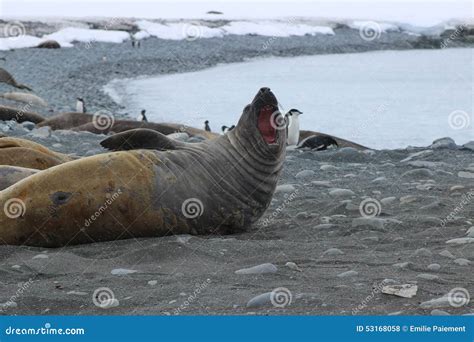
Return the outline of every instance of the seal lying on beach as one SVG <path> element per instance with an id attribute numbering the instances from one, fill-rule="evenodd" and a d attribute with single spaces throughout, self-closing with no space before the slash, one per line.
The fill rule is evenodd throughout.
<path id="1" fill-rule="evenodd" d="M 38 126 L 40 127 L 44 126 L 48 126 L 55 130 L 64 130 L 69 129 L 91 122 L 94 117 L 90 114 L 74 112 L 68 112 L 66 113 L 61 113 L 48 118 L 41 122 Z"/>
<path id="2" fill-rule="evenodd" d="M 365 150 L 369 149 L 369 148 L 351 141 L 323 133 L 313 131 L 301 130 L 300 131 L 299 145 L 301 145 L 304 140 L 310 137 L 315 136 L 327 137 L 336 141 L 338 147 L 342 148 L 343 147 L 352 147 L 358 150 Z"/>
<path id="3" fill-rule="evenodd" d="M 26 89 L 32 91 L 32 89 L 28 86 L 24 84 L 18 83 L 14 78 L 8 71 L 3 68 L 0 68 L 0 82 L 8 84 L 19 89 Z"/>
<path id="4" fill-rule="evenodd" d="M 286 134 L 285 129 L 276 129 L 273 120 L 281 122 L 282 116 L 277 110 L 277 100 L 269 88 L 262 88 L 244 111 L 236 128 L 227 134 L 215 139 L 193 144 L 184 143 L 171 151 L 138 150 L 106 153 L 69 162 L 40 172 L 27 178 L 0 192 L 0 207 L 4 208 L 0 213 L 0 244 L 52 247 L 138 237 L 161 236 L 171 234 L 194 234 L 231 233 L 244 230 L 259 219 L 269 205 L 285 158 Z"/>
<path id="5" fill-rule="evenodd" d="M 45 120 L 41 115 L 33 112 L 26 111 L 28 105 L 24 105 L 25 108 L 15 108 L 4 106 L 0 106 L 0 120 L 5 121 L 13 120 L 19 122 L 29 121 L 35 123 L 39 123 Z"/>
<path id="6" fill-rule="evenodd" d="M 16 183 L 21 180 L 39 172 L 39 170 L 33 169 L 14 166 L 4 165 L 0 165 L 0 191 Z"/>

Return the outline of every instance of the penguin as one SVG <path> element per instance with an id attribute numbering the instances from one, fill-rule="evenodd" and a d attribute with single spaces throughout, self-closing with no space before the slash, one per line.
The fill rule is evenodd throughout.
<path id="1" fill-rule="evenodd" d="M 211 132 L 210 126 L 209 125 L 209 121 L 207 120 L 204 122 L 205 126 L 205 131 Z"/>
<path id="2" fill-rule="evenodd" d="M 137 116 L 137 121 L 149 122 L 148 121 L 146 115 L 145 116 L 146 111 L 147 110 L 143 109 L 138 117 Z"/>
<path id="3" fill-rule="evenodd" d="M 135 40 L 132 40 L 131 43 L 132 44 L 132 48 L 136 47 L 135 46 Z"/>
<path id="4" fill-rule="evenodd" d="M 333 138 L 329 136 L 317 135 L 313 135 L 303 140 L 297 148 L 309 148 L 313 150 L 320 151 L 327 150 L 328 147 L 338 147 L 338 145 L 337 141 Z"/>
<path id="5" fill-rule="evenodd" d="M 141 43 L 139 40 L 137 43 L 137 48 L 140 48 L 141 47 Z"/>
<path id="6" fill-rule="evenodd" d="M 221 129 L 222 129 L 223 134 L 226 134 L 235 128 L 235 125 L 233 125 L 229 127 L 228 127 L 224 125 Z"/>
<path id="7" fill-rule="evenodd" d="M 304 114 L 297 109 L 292 109 L 285 115 L 285 119 L 287 124 L 287 145 L 290 146 L 295 146 L 298 144 L 299 140 L 299 133 L 300 129 L 299 128 L 299 115 Z"/>
<path id="8" fill-rule="evenodd" d="M 76 112 L 81 113 L 86 113 L 86 109 L 84 100 L 82 98 L 78 97 L 77 99 L 76 108 Z"/>

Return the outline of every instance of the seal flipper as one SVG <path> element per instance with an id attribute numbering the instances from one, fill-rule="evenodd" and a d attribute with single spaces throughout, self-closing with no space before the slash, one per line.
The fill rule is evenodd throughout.
<path id="1" fill-rule="evenodd" d="M 112 135 L 99 143 L 105 148 L 114 151 L 124 150 L 145 149 L 162 150 L 160 151 L 169 150 L 176 150 L 185 146 L 185 143 L 171 139 L 159 132 L 148 129 L 133 129 Z"/>

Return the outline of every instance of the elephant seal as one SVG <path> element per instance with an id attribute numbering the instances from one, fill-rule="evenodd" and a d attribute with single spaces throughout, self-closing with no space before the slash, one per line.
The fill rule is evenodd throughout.
<path id="1" fill-rule="evenodd" d="M 44 117 L 39 114 L 32 112 L 26 110 L 28 106 L 26 104 L 24 109 L 20 108 L 15 108 L 4 106 L 0 106 L 0 120 L 5 121 L 13 120 L 19 122 L 29 121 L 37 124 L 45 120 Z"/>
<path id="2" fill-rule="evenodd" d="M 17 82 L 11 74 L 6 70 L 4 68 L 0 68 L 0 82 L 2 82 L 10 85 L 19 89 L 26 89 L 32 91 L 32 89 L 28 86 Z"/>
<path id="3" fill-rule="evenodd" d="M 306 139 L 312 136 L 318 136 L 327 137 L 336 141 L 338 147 L 352 147 L 358 150 L 365 150 L 369 149 L 369 148 L 351 141 L 327 134 L 313 131 L 301 130 L 300 129 L 300 133 L 299 137 L 300 144 Z"/>
<path id="4" fill-rule="evenodd" d="M 93 121 L 93 115 L 84 113 L 70 112 L 66 113 L 62 113 L 48 118 L 41 122 L 38 126 L 40 127 L 45 126 L 49 126 L 52 130 L 70 129 Z"/>
<path id="5" fill-rule="evenodd" d="M 8 137 L 0 138 L 0 165 L 7 165 L 42 170 L 73 160 L 73 158 L 67 155 L 49 150 L 43 146 L 32 141 L 19 138 Z"/>
<path id="6" fill-rule="evenodd" d="M 40 172 L 25 179 L 0 192 L 0 235 L 0 244 L 52 247 L 138 237 L 148 237 L 175 234 L 222 234 L 242 231 L 258 220 L 270 204 L 285 157 L 286 131 L 273 124 L 284 119 L 277 109 L 277 100 L 269 88 L 261 88 L 250 105 L 246 106 L 236 128 L 227 134 L 215 139 L 193 144 L 184 143 L 173 151 L 140 150 L 111 152 L 75 160 Z"/>
<path id="7" fill-rule="evenodd" d="M 47 40 L 42 42 L 35 47 L 39 48 L 52 49 L 57 49 L 61 48 L 60 44 L 57 41 L 53 40 Z"/>
<path id="8" fill-rule="evenodd" d="M 185 146 L 184 142 L 172 139 L 156 131 L 148 129 L 134 129 L 112 135 L 99 143 L 103 146 L 103 147 L 112 151 L 143 149 L 148 149 L 164 151 L 165 150 L 175 150 Z"/>
<path id="9" fill-rule="evenodd" d="M 1 94 L 0 97 L 10 100 L 26 103 L 30 105 L 32 105 L 44 107 L 48 107 L 48 106 L 47 102 L 40 97 L 36 95 L 27 93 L 19 92 L 9 92 L 7 93 Z"/>
<path id="10" fill-rule="evenodd" d="M 39 172 L 39 170 L 13 166 L 5 165 L 0 165 L 0 190 L 6 189 L 8 187 L 27 177 Z"/>

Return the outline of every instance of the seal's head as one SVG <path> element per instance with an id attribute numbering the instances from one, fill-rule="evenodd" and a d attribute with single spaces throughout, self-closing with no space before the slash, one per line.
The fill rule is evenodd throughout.
<path id="1" fill-rule="evenodd" d="M 278 102 L 275 96 L 269 88 L 264 87 L 260 89 L 250 104 L 245 107 L 243 113 L 235 130 L 235 134 L 239 137 L 245 138 L 250 143 L 261 150 L 264 150 L 278 155 L 286 144 L 286 124 L 285 119 L 278 109 Z"/>

